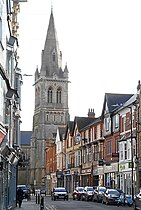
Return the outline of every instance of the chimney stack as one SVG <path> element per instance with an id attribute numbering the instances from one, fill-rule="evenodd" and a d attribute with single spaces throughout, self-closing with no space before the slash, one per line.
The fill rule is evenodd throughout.
<path id="1" fill-rule="evenodd" d="M 88 117 L 91 118 L 95 118 L 95 114 L 94 109 L 90 108 L 92 109 L 89 108 L 88 113 Z"/>

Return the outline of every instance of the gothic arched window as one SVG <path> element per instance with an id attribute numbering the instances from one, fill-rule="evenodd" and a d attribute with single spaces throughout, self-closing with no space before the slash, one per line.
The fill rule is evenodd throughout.
<path id="1" fill-rule="evenodd" d="M 62 93 L 61 88 L 58 88 L 57 91 L 57 104 L 61 104 L 61 97 Z"/>
<path id="2" fill-rule="evenodd" d="M 51 86 L 48 90 L 48 103 L 52 103 L 52 89 Z"/>

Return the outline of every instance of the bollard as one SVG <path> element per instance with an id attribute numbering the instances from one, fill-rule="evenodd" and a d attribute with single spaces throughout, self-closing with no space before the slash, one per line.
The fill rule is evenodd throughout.
<path id="1" fill-rule="evenodd" d="M 37 203 L 37 192 L 36 194 L 36 205 Z"/>
<path id="2" fill-rule="evenodd" d="M 38 193 L 38 204 L 40 204 L 40 195 Z"/>
<path id="3" fill-rule="evenodd" d="M 45 197 L 41 196 L 40 209 L 41 210 L 45 209 L 44 208 L 44 198 Z"/>

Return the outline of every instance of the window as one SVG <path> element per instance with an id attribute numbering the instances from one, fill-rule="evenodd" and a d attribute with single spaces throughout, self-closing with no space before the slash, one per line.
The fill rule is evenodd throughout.
<path id="1" fill-rule="evenodd" d="M 99 158 L 100 160 L 104 158 L 103 155 L 103 143 L 100 143 L 99 148 Z"/>
<path id="2" fill-rule="evenodd" d="M 52 89 L 51 86 L 48 90 L 48 103 L 52 103 Z"/>
<path id="3" fill-rule="evenodd" d="M 120 160 L 123 160 L 123 143 L 121 143 L 120 146 Z"/>
<path id="4" fill-rule="evenodd" d="M 106 131 L 109 131 L 110 124 L 110 120 L 109 116 L 106 116 L 104 120 L 105 128 Z"/>
<path id="5" fill-rule="evenodd" d="M 118 153 L 119 151 L 119 137 L 116 137 L 115 140 L 115 152 Z"/>
<path id="6" fill-rule="evenodd" d="M 125 132 L 126 128 L 126 116 L 123 116 L 122 121 L 122 131 Z"/>
<path id="7" fill-rule="evenodd" d="M 112 153 L 112 141 L 110 140 L 108 140 L 106 146 L 106 151 L 107 155 L 113 154 Z"/>
<path id="8" fill-rule="evenodd" d="M 98 150 L 97 145 L 94 145 L 94 160 L 97 160 L 98 158 Z"/>
<path id="9" fill-rule="evenodd" d="M 57 91 L 57 104 L 61 104 L 61 90 L 60 87 Z"/>
<path id="10" fill-rule="evenodd" d="M 125 141 L 124 147 L 125 159 L 126 161 L 127 157 L 127 143 Z"/>
<path id="11" fill-rule="evenodd" d="M 115 128 L 118 128 L 119 126 L 119 115 L 117 113 L 115 116 Z"/>

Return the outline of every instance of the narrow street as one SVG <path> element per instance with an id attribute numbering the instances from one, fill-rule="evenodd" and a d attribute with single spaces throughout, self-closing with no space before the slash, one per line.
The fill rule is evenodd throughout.
<path id="1" fill-rule="evenodd" d="M 90 202 L 84 201 L 75 201 L 71 199 L 67 200 L 69 201 L 60 200 L 52 201 L 50 197 L 51 196 L 46 196 L 44 200 L 44 210 L 73 210 L 71 209 L 80 210 L 114 210 L 133 210 L 133 207 L 123 206 L 118 206 L 120 207 L 113 205 L 105 205 L 101 203 L 94 202 L 88 201 Z M 34 196 L 33 198 L 32 196 L 31 201 L 23 200 L 23 202 L 21 210 L 41 210 L 40 205 L 41 204 L 36 204 L 36 200 Z M 19 209 L 18 207 L 15 209 Z"/>

